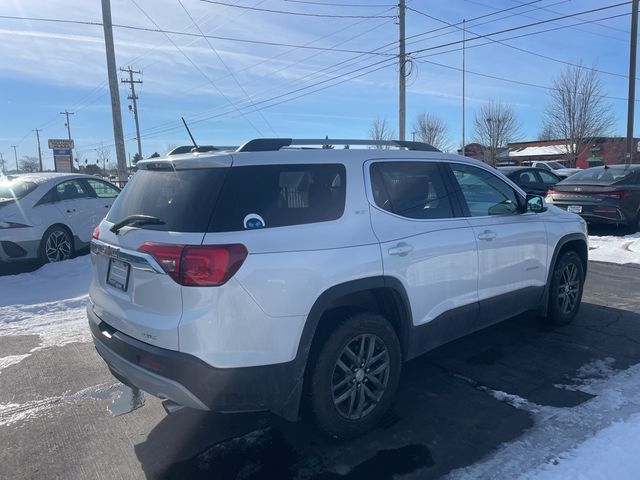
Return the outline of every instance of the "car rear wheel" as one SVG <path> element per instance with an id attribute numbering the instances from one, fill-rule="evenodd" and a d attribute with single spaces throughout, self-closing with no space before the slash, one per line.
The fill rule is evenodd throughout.
<path id="1" fill-rule="evenodd" d="M 584 270 L 581 258 L 575 251 L 568 251 L 561 256 L 556 263 L 552 276 L 549 295 L 549 313 L 548 318 L 553 324 L 560 325 L 565 325 L 571 322 L 574 318 L 580 306 L 583 291 L 584 281 Z"/>
<path id="2" fill-rule="evenodd" d="M 356 437 L 373 428 L 391 406 L 397 387 L 401 369 L 401 355 L 399 341 L 391 325 L 381 316 L 370 313 L 361 313 L 346 318 L 327 339 L 319 351 L 312 368 L 310 391 L 310 404 L 313 418 L 319 429 L 336 438 L 344 439 Z"/>
<path id="3" fill-rule="evenodd" d="M 73 253 L 73 241 L 71 235 L 67 229 L 61 226 L 53 226 L 46 231 L 42 239 L 40 249 L 40 257 L 43 263 L 49 263 L 61 261 L 69 259 Z"/>

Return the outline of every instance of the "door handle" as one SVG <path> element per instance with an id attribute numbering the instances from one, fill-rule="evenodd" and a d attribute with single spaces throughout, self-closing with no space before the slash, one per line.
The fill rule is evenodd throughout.
<path id="1" fill-rule="evenodd" d="M 66 211 L 67 213 L 71 213 L 77 211 L 74 209 L 67 209 Z"/>
<path id="2" fill-rule="evenodd" d="M 490 230 L 486 230 L 479 234 L 477 238 L 480 240 L 487 241 L 491 241 L 496 238 L 496 233 Z"/>
<path id="3" fill-rule="evenodd" d="M 403 242 L 400 243 L 393 247 L 389 248 L 388 253 L 390 255 L 406 256 L 407 255 L 412 251 L 413 251 L 413 246 Z"/>

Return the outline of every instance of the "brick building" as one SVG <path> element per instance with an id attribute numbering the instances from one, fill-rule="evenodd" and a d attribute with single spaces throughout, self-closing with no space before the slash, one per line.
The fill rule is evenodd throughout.
<path id="1" fill-rule="evenodd" d="M 582 145 L 584 146 L 579 151 L 576 167 L 581 168 L 586 168 L 594 166 L 624 163 L 626 152 L 626 137 L 600 137 Z M 509 160 L 514 160 L 519 164 L 527 163 L 533 161 L 548 161 L 552 160 L 565 163 L 566 157 L 566 144 L 561 140 L 517 142 L 508 144 L 509 152 Z M 634 147 L 632 163 L 640 163 L 640 155 Z M 638 144 L 639 139 L 635 138 L 634 145 Z"/>

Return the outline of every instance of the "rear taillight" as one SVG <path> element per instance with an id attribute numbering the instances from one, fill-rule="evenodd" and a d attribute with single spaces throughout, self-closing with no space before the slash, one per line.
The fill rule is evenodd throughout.
<path id="1" fill-rule="evenodd" d="M 602 196 L 610 198 L 613 198 L 621 200 L 625 198 L 629 193 L 628 191 L 624 190 L 618 190 L 620 191 L 603 192 L 597 193 L 598 196 Z"/>
<path id="2" fill-rule="evenodd" d="M 558 194 L 558 192 L 552 189 L 549 189 L 547 192 L 547 196 L 554 195 Z"/>
<path id="3" fill-rule="evenodd" d="M 98 240 L 99 238 L 100 232 L 99 227 L 95 227 L 92 232 L 92 239 Z"/>
<path id="4" fill-rule="evenodd" d="M 227 282 L 238 270 L 248 255 L 247 248 L 240 244 L 222 245 L 176 245 L 145 242 L 137 251 L 152 255 L 166 273 L 179 284 L 187 286 L 218 286 Z"/>

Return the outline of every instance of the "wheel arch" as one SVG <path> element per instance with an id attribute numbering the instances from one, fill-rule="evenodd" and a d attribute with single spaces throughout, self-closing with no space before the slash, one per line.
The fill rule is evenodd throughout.
<path id="1" fill-rule="evenodd" d="M 309 371 L 307 367 L 321 345 L 341 319 L 350 314 L 366 311 L 380 314 L 388 320 L 396 332 L 400 343 L 403 360 L 408 349 L 410 329 L 412 322 L 410 305 L 406 291 L 398 279 L 386 276 L 374 276 L 350 281 L 330 287 L 319 296 L 311 308 L 304 326 L 294 363 L 294 369 L 296 377 L 296 384 L 282 413 L 287 419 L 298 419 L 303 392 L 307 383 Z"/>
<path id="2" fill-rule="evenodd" d="M 554 269 L 557 261 L 566 251 L 573 251 L 577 253 L 581 259 L 585 277 L 586 277 L 588 265 L 588 244 L 585 235 L 580 233 L 572 233 L 564 236 L 557 242 L 552 255 L 547 274 L 547 278 L 539 313 L 542 316 L 546 316 L 548 308 L 550 286 Z"/>

